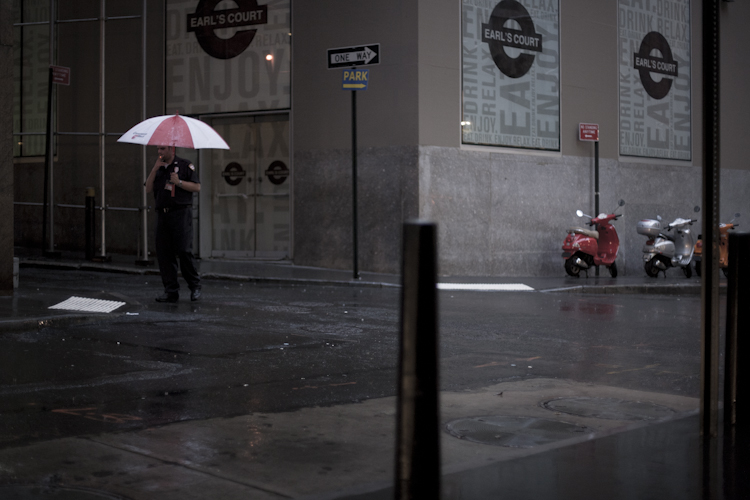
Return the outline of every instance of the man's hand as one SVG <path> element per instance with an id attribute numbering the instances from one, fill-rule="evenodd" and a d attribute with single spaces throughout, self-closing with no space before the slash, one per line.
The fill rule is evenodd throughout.
<path id="1" fill-rule="evenodd" d="M 158 156 L 156 160 L 153 168 L 156 169 L 157 169 L 160 167 L 169 165 L 169 163 L 165 162 L 162 157 L 163 156 Z"/>
<path id="2" fill-rule="evenodd" d="M 173 171 L 170 175 L 170 182 L 173 184 L 178 184 L 180 180 L 178 174 L 174 172 Z"/>

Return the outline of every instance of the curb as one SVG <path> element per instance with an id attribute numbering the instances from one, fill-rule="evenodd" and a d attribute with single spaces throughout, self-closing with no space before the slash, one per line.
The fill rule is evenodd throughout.
<path id="1" fill-rule="evenodd" d="M 641 284 L 639 285 L 578 285 L 566 287 L 547 289 L 538 289 L 534 291 L 545 293 L 623 294 L 696 295 L 701 295 L 701 284 Z M 401 284 L 382 282 L 326 279 L 266 277 L 207 272 L 201 274 L 201 278 L 206 279 L 289 286 L 308 286 L 312 285 L 377 288 L 401 288 Z M 158 269 L 142 269 L 105 264 L 52 262 L 32 260 L 23 260 L 18 264 L 23 268 L 38 268 L 56 270 L 73 270 L 97 272 L 107 272 L 123 274 L 159 276 Z M 720 294 L 726 293 L 726 283 L 721 283 L 720 288 Z"/>
<path id="2" fill-rule="evenodd" d="M 336 286 L 362 287 L 383 288 L 401 288 L 401 285 L 382 282 L 332 280 L 293 278 L 279 278 L 259 277 L 238 275 L 215 273 L 201 273 L 201 279 L 208 279 L 238 281 L 256 283 L 286 285 L 298 286 L 307 285 Z"/>
<path id="3" fill-rule="evenodd" d="M 401 288 L 400 284 L 380 282 L 345 280 L 331 280 L 308 278 L 287 278 L 250 276 L 208 272 L 199 274 L 202 279 L 224 280 L 257 283 L 285 285 L 310 285 L 364 287 L 383 288 Z M 119 266 L 90 264 L 91 263 L 67 263 L 26 260 L 20 262 L 20 268 L 33 268 L 57 270 L 78 271 L 109 272 L 123 274 L 159 276 L 158 269 L 137 269 Z"/>
<path id="4" fill-rule="evenodd" d="M 607 285 L 593 286 L 583 285 L 570 287 L 540 290 L 539 291 L 545 293 L 572 293 L 595 294 L 647 294 L 652 295 L 656 294 L 661 295 L 700 295 L 702 289 L 701 285 L 689 284 L 684 285 L 674 284 L 667 284 L 663 285 Z M 720 294 L 726 293 L 726 285 L 720 286 Z"/>

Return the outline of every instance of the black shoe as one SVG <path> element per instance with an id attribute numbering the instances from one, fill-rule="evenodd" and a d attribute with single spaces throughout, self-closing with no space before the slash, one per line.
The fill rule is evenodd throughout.
<path id="1" fill-rule="evenodd" d="M 199 288 L 194 290 L 191 293 L 191 301 L 197 301 L 200 299 L 201 295 L 201 289 Z"/>
<path id="2" fill-rule="evenodd" d="M 156 297 L 155 301 L 162 303 L 175 303 L 179 300 L 179 295 L 176 293 L 165 293 L 160 296 Z"/>

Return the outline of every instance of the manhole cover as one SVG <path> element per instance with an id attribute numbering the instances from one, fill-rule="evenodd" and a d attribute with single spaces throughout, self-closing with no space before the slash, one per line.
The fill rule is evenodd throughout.
<path id="1" fill-rule="evenodd" d="M 601 419 L 624 420 L 656 420 L 674 415 L 675 411 L 670 408 L 652 403 L 636 401 L 631 401 L 612 398 L 601 398 L 575 397 L 573 398 L 558 398 L 541 403 L 541 406 L 549 410 L 574 415 Z"/>
<path id="2" fill-rule="evenodd" d="M 446 427 L 450 434 L 456 437 L 483 444 L 520 448 L 528 448 L 578 436 L 588 431 L 585 427 L 554 420 L 526 417 L 490 416 L 459 419 L 448 423 Z"/>
<path id="3" fill-rule="evenodd" d="M 89 489 L 81 488 L 57 487 L 30 485 L 8 485 L 6 486 L 0 486 L 0 497 L 4 500 L 33 500 L 38 498 L 48 500 L 123 500 L 124 497 Z"/>

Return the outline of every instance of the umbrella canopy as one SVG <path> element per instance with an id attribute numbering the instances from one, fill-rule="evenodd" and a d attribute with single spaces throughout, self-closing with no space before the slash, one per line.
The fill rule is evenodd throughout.
<path id="1" fill-rule="evenodd" d="M 202 121 L 176 114 L 153 117 L 139 123 L 119 138 L 118 142 L 132 143 L 143 145 L 159 145 L 198 149 L 230 149 L 228 145 L 214 129 Z"/>

